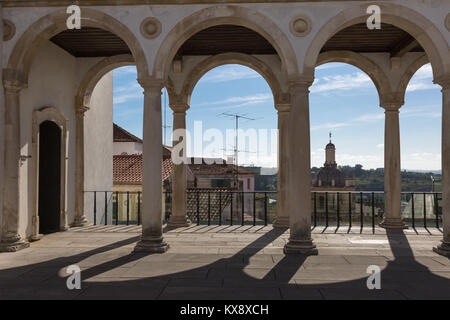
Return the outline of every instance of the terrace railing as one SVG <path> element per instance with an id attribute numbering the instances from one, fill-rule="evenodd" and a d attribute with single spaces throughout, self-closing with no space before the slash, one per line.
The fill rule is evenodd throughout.
<path id="1" fill-rule="evenodd" d="M 277 193 L 273 191 L 262 191 L 248 192 L 208 189 L 195 190 L 190 188 L 187 192 L 187 217 L 196 225 L 267 225 L 273 223 L 276 216 Z M 348 229 L 357 228 L 361 230 L 368 228 L 375 232 L 375 228 L 382 220 L 384 216 L 384 192 L 359 192 L 333 191 L 311 191 L 311 215 L 312 227 L 335 228 L 348 227 Z M 142 204 L 144 200 L 141 192 L 85 191 L 85 205 L 87 218 L 95 225 L 140 225 L 142 216 Z M 401 205 L 403 221 L 411 227 L 442 228 L 442 193 L 433 193 L 403 192 Z M 170 192 L 163 192 L 162 219 L 166 221 L 170 217 L 172 196 Z"/>

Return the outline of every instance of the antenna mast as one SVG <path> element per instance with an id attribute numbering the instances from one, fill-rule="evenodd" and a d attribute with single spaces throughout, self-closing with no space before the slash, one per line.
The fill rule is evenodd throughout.
<path id="1" fill-rule="evenodd" d="M 238 147 L 238 138 L 239 120 L 242 119 L 253 121 L 257 119 L 246 117 L 246 116 L 235 113 L 234 114 L 230 113 L 222 113 L 221 115 L 223 116 L 230 117 L 235 119 L 235 144 L 233 150 L 234 154 L 233 163 L 234 168 L 233 169 L 234 183 L 235 189 L 239 189 L 238 179 L 239 177 L 239 167 L 238 156 L 239 152 Z"/>

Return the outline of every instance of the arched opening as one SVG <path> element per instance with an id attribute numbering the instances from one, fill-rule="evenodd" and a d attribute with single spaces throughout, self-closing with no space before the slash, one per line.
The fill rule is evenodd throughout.
<path id="1" fill-rule="evenodd" d="M 313 208 L 313 218 L 315 226 L 324 227 L 348 226 L 363 223 L 367 228 L 372 222 L 372 212 L 370 195 L 366 191 L 382 192 L 384 188 L 384 155 L 383 142 L 384 114 L 383 109 L 379 107 L 379 87 L 384 85 L 376 74 L 372 73 L 368 65 L 363 64 L 361 69 L 353 65 L 361 65 L 361 57 L 351 64 L 345 63 L 347 59 L 338 56 L 321 59 L 321 65 L 317 67 L 315 81 L 310 90 L 311 144 L 311 169 Z M 376 222 L 381 222 L 383 208 L 375 207 Z M 327 62 L 335 60 L 343 62 Z M 361 218 L 361 202 L 363 215 Z M 364 192 L 362 197 L 359 192 Z"/>
<path id="2" fill-rule="evenodd" d="M 384 195 L 384 199 L 380 199 L 380 212 L 383 217 L 382 227 L 399 229 L 407 227 L 402 219 L 401 190 L 406 184 L 402 184 L 400 144 L 399 113 L 401 107 L 404 103 L 405 78 L 409 76 L 412 68 L 421 63 L 424 53 L 432 64 L 435 80 L 446 70 L 443 61 L 443 48 L 448 46 L 442 44 L 442 37 L 438 30 L 427 20 L 422 16 L 406 8 L 389 4 L 384 4 L 380 6 L 383 13 L 383 18 L 380 29 L 369 30 L 365 21 L 367 17 L 366 13 L 362 13 L 363 6 L 349 9 L 334 17 L 319 31 L 310 47 L 305 60 L 304 71 L 308 75 L 314 73 L 312 63 L 318 56 L 325 55 L 335 52 L 349 51 L 359 54 L 372 61 L 385 75 L 384 80 L 374 68 L 367 73 L 372 77 L 377 74 L 378 82 L 374 81 L 379 92 L 380 98 L 380 105 L 386 110 L 385 116 L 379 116 L 385 120 L 385 137 L 383 146 L 384 152 Z M 395 17 L 402 12 L 402 17 Z M 383 88 L 378 84 L 384 84 Z"/>
<path id="3" fill-rule="evenodd" d="M 196 195 L 200 191 L 200 207 L 206 209 L 209 197 L 210 218 L 207 211 L 202 212 L 200 224 L 236 224 L 240 225 L 272 223 L 276 219 L 277 191 L 276 177 L 278 164 L 278 129 L 273 90 L 280 87 L 276 78 L 267 77 L 269 70 L 262 70 L 244 60 L 240 64 L 239 59 L 218 61 L 212 64 L 204 63 L 200 64 L 199 72 L 189 80 L 190 107 L 186 114 L 186 130 L 191 133 L 191 139 L 187 141 L 188 158 L 193 160 L 188 166 L 187 183 L 188 188 L 187 207 L 187 215 L 193 222 L 197 222 Z M 198 147 L 197 131 L 200 130 L 202 147 Z M 208 164 L 215 159 L 216 163 Z"/>
<path id="4" fill-rule="evenodd" d="M 400 119 L 402 174 L 402 216 L 411 224 L 413 216 L 416 225 L 423 225 L 427 223 L 433 226 L 442 224 L 442 163 L 441 159 L 442 137 L 442 100 L 441 87 L 433 83 L 433 75 L 430 64 L 426 62 L 423 66 L 415 65 L 413 76 L 409 75 L 405 96 L 405 105 L 401 108 Z"/>
<path id="5" fill-rule="evenodd" d="M 60 231 L 61 191 L 61 143 L 62 133 L 60 128 L 54 121 L 43 121 L 39 127 L 39 179 L 38 186 L 39 186 L 38 199 L 39 233 L 44 234 Z"/>

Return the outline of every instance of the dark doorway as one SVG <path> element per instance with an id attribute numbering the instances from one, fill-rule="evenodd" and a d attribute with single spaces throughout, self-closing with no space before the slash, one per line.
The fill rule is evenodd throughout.
<path id="1" fill-rule="evenodd" d="M 40 125 L 39 132 L 39 187 L 38 204 L 39 226 L 39 233 L 44 234 L 60 231 L 60 206 L 61 184 L 61 129 L 53 121 L 45 121 Z"/>

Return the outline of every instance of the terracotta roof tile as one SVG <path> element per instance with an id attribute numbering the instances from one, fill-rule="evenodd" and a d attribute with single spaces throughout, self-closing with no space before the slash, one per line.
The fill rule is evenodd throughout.
<path id="1" fill-rule="evenodd" d="M 113 184 L 142 184 L 142 155 L 113 155 Z M 167 157 L 163 159 L 162 174 L 162 181 L 163 181 L 170 177 L 173 169 L 173 164 L 170 158 Z"/>

